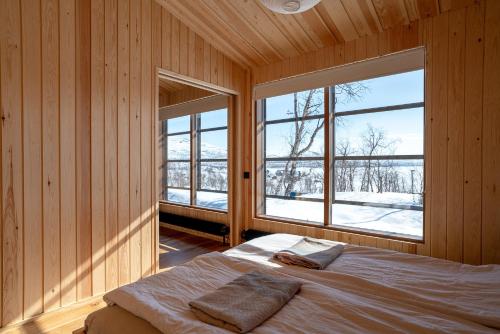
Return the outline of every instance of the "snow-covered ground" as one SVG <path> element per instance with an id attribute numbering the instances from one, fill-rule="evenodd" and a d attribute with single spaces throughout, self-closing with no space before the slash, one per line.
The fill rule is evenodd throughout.
<path id="1" fill-rule="evenodd" d="M 358 201 L 369 202 L 373 203 L 407 205 L 422 205 L 419 202 L 421 198 L 421 194 L 412 194 L 404 193 L 386 192 L 382 193 L 368 192 L 335 192 L 335 200 Z"/>
<path id="2" fill-rule="evenodd" d="M 422 238 L 423 228 L 423 211 L 374 207 L 358 205 L 332 204 L 332 221 L 335 226 L 402 235 L 414 238 Z M 269 198 L 266 201 L 266 215 L 301 220 L 320 225 L 323 225 L 323 203 L 297 200 L 288 200 Z M 354 200 L 371 202 L 407 204 L 415 205 L 416 202 L 413 197 L 418 195 L 391 193 L 382 194 L 370 193 L 336 193 L 337 199 Z M 197 192 L 197 205 L 213 209 L 227 210 L 227 194 L 207 192 Z M 173 202 L 189 204 L 189 190 L 168 189 L 168 200 Z M 317 193 L 315 197 L 321 197 Z"/>
<path id="3" fill-rule="evenodd" d="M 227 194 L 201 191 L 197 191 L 197 205 L 199 206 L 216 209 L 223 210 L 227 210 Z M 181 189 L 168 189 L 168 193 L 167 200 L 171 202 L 185 204 L 190 204 L 190 191 Z"/>
<path id="4" fill-rule="evenodd" d="M 381 232 L 393 234 L 404 235 L 413 238 L 422 238 L 423 228 L 423 211 L 374 207 L 358 205 L 336 204 L 332 204 L 332 222 L 334 226 L 359 229 L 377 232 Z M 323 203 L 294 200 L 288 200 L 269 198 L 266 201 L 266 215 L 303 220 L 321 225 L 323 224 Z"/>

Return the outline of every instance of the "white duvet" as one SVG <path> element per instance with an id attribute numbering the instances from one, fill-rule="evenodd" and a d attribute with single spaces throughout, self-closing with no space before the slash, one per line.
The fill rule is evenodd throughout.
<path id="1" fill-rule="evenodd" d="M 274 275 L 298 277 L 303 281 L 302 291 L 274 316 L 255 329 L 254 333 L 468 333 L 497 332 L 481 324 L 487 321 L 491 326 L 498 321 L 498 289 L 483 304 L 475 298 L 467 302 L 475 283 L 479 286 L 477 293 L 484 297 L 480 280 L 476 281 L 471 272 L 463 275 L 458 271 L 463 278 L 448 278 L 448 282 L 456 281 L 457 287 L 466 285 L 466 292 L 459 292 L 451 285 L 447 292 L 443 287 L 445 279 L 444 269 L 429 279 L 429 289 L 417 288 L 406 291 L 413 283 L 404 284 L 403 275 L 416 271 L 422 273 L 413 282 L 421 282 L 425 275 L 424 271 L 432 269 L 432 264 L 422 264 L 424 257 L 409 256 L 414 262 L 406 260 L 408 268 L 389 258 L 400 256 L 392 252 L 376 255 L 379 250 L 362 247 L 347 247 L 344 253 L 325 271 L 315 271 L 280 265 L 269 261 L 269 252 L 273 252 L 273 247 L 281 249 L 296 241 L 299 237 L 287 235 L 275 235 L 255 240 L 230 250 L 224 254 L 212 253 L 200 256 L 187 264 L 117 289 L 107 294 L 104 299 L 111 304 L 115 304 L 144 319 L 164 333 L 228 333 L 227 331 L 204 323 L 196 319 L 189 308 L 188 302 L 216 289 L 248 271 L 259 270 Z M 485 285 L 492 289 L 498 284 L 498 267 L 484 267 L 486 275 L 478 274 L 482 277 L 497 271 L 495 276 L 485 278 Z M 430 296 L 438 300 L 437 306 L 431 306 L 427 300 Z M 456 300 L 457 309 L 447 310 L 444 305 L 449 305 Z M 336 268 L 350 266 L 342 272 Z M 363 275 L 354 275 L 359 271 L 363 271 Z M 401 269 L 401 273 L 396 273 L 396 267 Z M 473 312 L 474 307 L 479 307 L 479 311 Z M 465 316 L 470 310 L 473 315 Z"/>
<path id="2" fill-rule="evenodd" d="M 338 275 L 352 275 L 352 283 L 359 280 L 358 289 L 387 296 L 392 299 L 405 300 L 413 304 L 495 328 L 500 329 L 500 265 L 473 266 L 429 257 L 414 255 L 387 250 L 346 244 L 342 255 L 322 271 L 313 271 L 298 267 L 287 266 L 287 270 L 291 271 L 296 276 L 312 280 L 328 286 L 339 286 Z M 275 234 L 255 239 L 229 250 L 225 254 L 259 263 L 269 267 L 281 267 L 282 265 L 272 259 L 272 254 L 280 250 L 291 246 L 302 238 L 296 235 L 284 234 Z"/>

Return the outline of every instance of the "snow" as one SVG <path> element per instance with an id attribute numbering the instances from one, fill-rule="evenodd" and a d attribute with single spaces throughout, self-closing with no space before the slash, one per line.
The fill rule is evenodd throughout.
<path id="1" fill-rule="evenodd" d="M 227 194 L 223 193 L 218 193 L 202 191 L 197 191 L 197 206 L 216 209 L 221 210 L 227 210 Z M 168 189 L 167 200 L 171 202 L 185 204 L 190 204 L 190 191 L 181 189 Z"/>
<path id="2" fill-rule="evenodd" d="M 392 192 L 378 193 L 372 192 L 335 192 L 335 200 L 358 201 L 387 204 L 410 205 L 422 205 L 418 203 L 422 195 L 418 194 L 398 193 Z"/>
<path id="3" fill-rule="evenodd" d="M 332 204 L 332 221 L 334 226 L 359 229 L 374 232 L 382 232 L 388 234 L 395 234 L 418 239 L 422 239 L 423 235 L 423 211 L 401 209 L 383 208 L 356 205 L 338 204 Z"/>
<path id="4" fill-rule="evenodd" d="M 423 211 L 375 207 L 358 205 L 332 204 L 332 218 L 333 226 L 389 234 L 393 234 L 418 239 L 423 239 Z M 323 225 L 323 202 L 317 202 L 294 200 L 287 200 L 272 198 L 266 198 L 266 215 L 270 216 L 300 220 L 319 225 Z M 387 193 L 383 194 L 354 192 L 352 193 L 336 193 L 337 199 L 364 201 L 383 203 L 394 203 L 415 205 L 414 194 Z M 227 210 L 227 194 L 197 191 L 197 205 L 204 207 L 222 210 Z M 168 189 L 168 201 L 180 203 L 189 204 L 189 190 Z M 322 198 L 322 194 L 313 194 L 314 198 Z"/>

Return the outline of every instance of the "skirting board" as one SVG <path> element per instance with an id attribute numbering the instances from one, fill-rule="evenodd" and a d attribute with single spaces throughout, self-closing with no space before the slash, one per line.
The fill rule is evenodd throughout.
<path id="1" fill-rule="evenodd" d="M 50 332 L 63 333 L 60 329 L 74 322 L 75 330 L 83 326 L 83 322 L 86 316 L 91 313 L 106 306 L 101 294 L 100 296 L 90 298 L 84 301 L 74 304 L 49 312 L 41 314 L 32 318 L 16 324 L 10 325 L 0 329 L 0 334 L 37 334 Z M 81 325 L 78 325 L 77 320 L 81 320 Z"/>
<path id="2" fill-rule="evenodd" d="M 223 237 L 207 233 L 194 230 L 174 225 L 169 224 L 164 222 L 159 222 L 160 227 L 163 227 L 181 232 L 182 232 L 197 236 L 213 240 L 218 241 L 222 243 L 223 241 Z"/>

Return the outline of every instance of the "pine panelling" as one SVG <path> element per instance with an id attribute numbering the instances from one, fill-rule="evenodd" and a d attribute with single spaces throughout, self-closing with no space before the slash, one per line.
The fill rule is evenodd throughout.
<path id="1" fill-rule="evenodd" d="M 152 241 L 152 172 L 150 168 L 152 165 L 152 152 L 151 148 L 152 132 L 152 109 L 153 105 L 152 100 L 152 47 L 151 24 L 152 20 L 151 11 L 151 0 L 141 0 L 142 26 L 142 33 L 141 62 L 142 66 L 141 73 L 141 171 L 141 226 L 142 276 L 147 276 L 151 274 L 152 264 L 151 257 L 152 255 L 150 245 Z"/>
<path id="2" fill-rule="evenodd" d="M 500 141 L 499 134 L 500 120 L 498 116 L 500 75 L 498 71 L 499 47 L 499 27 L 492 22 L 498 21 L 499 7 L 496 1 L 481 1 L 465 8 L 461 5 L 457 9 L 404 26 L 386 30 L 381 33 L 295 57 L 253 69 L 253 84 L 266 82 L 398 51 L 423 45 L 426 49 L 426 70 L 425 93 L 426 103 L 425 126 L 425 155 L 426 183 L 424 230 L 425 243 L 403 242 L 345 232 L 314 231 L 318 227 L 307 227 L 257 218 L 250 219 L 248 227 L 275 232 L 287 232 L 314 235 L 324 235 L 331 239 L 410 252 L 474 264 L 489 263 L 500 263 L 500 256 L 498 251 L 500 222 L 498 187 Z M 429 11 L 434 11 L 432 4 L 418 3 Z"/>
<path id="3" fill-rule="evenodd" d="M 105 248 L 105 207 L 104 188 L 105 184 L 104 167 L 104 135 L 104 51 L 105 47 L 104 36 L 104 0 L 91 0 L 91 203 L 92 213 L 91 217 L 92 225 L 92 294 L 94 295 L 102 293 L 106 290 L 105 285 L 105 261 L 106 257 Z"/>
<path id="4" fill-rule="evenodd" d="M 323 48 L 380 32 L 384 29 L 389 29 L 420 20 L 451 10 L 455 10 L 473 5 L 475 0 L 333 0 L 323 1 L 307 11 L 293 15 L 283 15 L 272 12 L 258 1 L 232 1 L 200 0 L 196 1 L 158 0 L 160 4 L 216 48 L 244 66 L 255 67 L 274 63 L 298 55 L 319 50 Z M 406 43 L 403 39 L 397 43 Z"/>
<path id="5" fill-rule="evenodd" d="M 117 249 L 118 216 L 117 157 L 117 115 L 118 89 L 117 85 L 118 81 L 117 64 L 117 35 L 118 31 L 117 20 L 117 0 L 105 0 L 105 15 L 104 20 L 105 32 L 105 55 L 104 90 L 105 94 L 104 121 L 104 129 L 105 133 L 104 142 L 105 162 L 104 160 L 105 200 L 105 225 L 106 275 L 106 290 L 110 290 L 118 286 L 118 273 L 119 269 Z"/>
<path id="6" fill-rule="evenodd" d="M 432 158 L 432 174 L 426 176 L 431 178 L 431 201 L 432 205 L 431 214 L 431 256 L 441 258 L 446 258 L 446 247 L 447 243 L 446 234 L 446 219 L 447 209 L 446 205 L 447 187 L 447 159 L 443 159 L 447 156 L 448 145 L 447 128 L 447 113 L 448 75 L 447 71 L 448 57 L 448 13 L 433 18 L 433 37 L 432 44 L 434 61 L 432 81 L 433 83 L 433 93 L 430 101 L 425 102 L 431 103 L 433 112 L 431 120 L 432 136 L 432 146 L 431 150 Z"/>
<path id="7" fill-rule="evenodd" d="M 455 11 L 449 13 L 449 25 L 448 86 L 448 119 L 447 126 L 448 130 L 447 183 L 447 225 L 447 259 L 454 261 L 463 262 L 463 210 L 455 210 L 463 206 L 464 196 L 464 121 L 465 53 L 465 9 L 461 10 Z"/>
<path id="8" fill-rule="evenodd" d="M 500 171 L 500 80 L 500 68 L 499 64 L 500 54 L 500 27 L 498 23 L 500 19 L 500 2 L 489 0 L 486 4 L 485 24 L 484 79 L 483 122 L 483 157 L 482 176 L 483 180 L 482 191 L 482 240 L 482 263 L 500 263 Z"/>
<path id="9" fill-rule="evenodd" d="M 129 138 L 130 152 L 129 161 L 130 167 L 129 171 L 130 175 L 129 185 L 130 189 L 129 197 L 130 201 L 130 234 L 129 238 L 130 242 L 130 277 L 132 281 L 139 279 L 142 273 L 141 258 L 141 177 L 141 159 L 140 155 L 141 145 L 140 137 L 141 129 L 140 117 L 141 113 L 141 49 L 142 42 L 141 11 L 141 0 L 130 0 L 130 106 L 129 123 L 130 131 Z"/>
<path id="10" fill-rule="evenodd" d="M 60 237 L 60 157 L 59 153 L 60 137 L 59 131 L 60 121 L 59 98 L 59 8 L 57 0 L 43 1 L 41 10 L 42 34 L 42 134 L 43 150 L 42 155 L 43 185 L 43 243 L 44 265 L 44 311 L 52 310 L 60 306 L 60 276 L 61 260 Z"/>
<path id="11" fill-rule="evenodd" d="M 2 108 L 1 151 L 2 178 L 0 183 L 1 203 L 0 253 L 1 257 L 0 321 L 3 325 L 30 318 L 42 312 L 80 301 L 154 272 L 157 266 L 156 193 L 159 176 L 156 169 L 157 113 L 156 67 L 175 68 L 202 80 L 206 74 L 209 82 L 240 92 L 245 71 L 176 19 L 172 30 L 171 14 L 150 0 L 137 0 L 25 1 L 1 0 L 0 99 Z"/>
<path id="12" fill-rule="evenodd" d="M 21 46 L 21 27 L 19 1 L 3 0 L 0 4 L 2 9 L 1 14 L 0 70 L 2 124 L 2 195 L 2 275 L 2 325 L 23 319 L 23 251 L 22 247 L 23 241 L 23 185 L 22 128 L 22 69 Z"/>
<path id="13" fill-rule="evenodd" d="M 171 26 L 172 16 L 167 10 L 161 10 L 162 22 L 162 68 L 170 70 L 171 62 Z"/>
<path id="14" fill-rule="evenodd" d="M 23 151 L 24 167 L 24 202 L 31 204 L 24 207 L 24 218 L 34 224 L 27 224 L 24 230 L 24 253 L 33 255 L 25 258 L 24 269 L 24 307 L 25 317 L 33 316 L 43 311 L 42 288 L 43 281 L 42 222 L 42 173 L 40 168 L 42 160 L 42 145 L 41 140 L 42 136 L 41 117 L 41 37 L 39 32 L 41 27 L 40 16 L 40 1 L 24 1 L 21 3 L 24 16 L 22 23 L 23 41 L 25 45 L 23 52 L 23 141 L 26 145 Z"/>
<path id="15" fill-rule="evenodd" d="M 464 262 L 471 264 L 481 264 L 481 220 L 482 186 L 481 181 L 482 169 L 482 129 L 483 95 L 484 23 L 484 2 L 479 6 L 474 6 L 467 9 L 466 22 L 465 83 L 465 117 L 464 140 Z"/>
<path id="16" fill-rule="evenodd" d="M 152 47 L 152 54 L 153 69 L 152 82 L 153 87 L 152 91 L 153 111 L 152 124 L 153 134 L 151 140 L 152 158 L 153 156 L 152 166 L 154 170 L 153 176 L 152 196 L 153 208 L 152 237 L 153 239 L 150 246 L 152 249 L 152 268 L 153 272 L 158 272 L 160 264 L 159 261 L 159 227 L 159 202 L 162 186 L 163 175 L 159 166 L 162 162 L 161 143 L 161 132 L 160 128 L 163 124 L 159 122 L 159 101 L 160 97 L 159 92 L 159 79 L 156 73 L 158 68 L 161 68 L 162 62 L 162 48 L 158 47 Z M 152 46 L 160 46 L 162 42 L 162 8 L 155 0 L 152 4 Z M 194 49 L 194 34 L 192 41 Z M 194 51 L 190 58 L 194 57 Z M 191 38 L 188 43 L 191 45 Z"/>
<path id="17" fill-rule="evenodd" d="M 76 290 L 76 256 L 77 252 L 76 225 L 76 207 L 77 203 L 76 196 L 76 98 L 76 51 L 75 47 L 76 27 L 76 13 L 75 2 L 67 1 L 61 1 L 59 5 L 60 21 L 60 44 L 66 46 L 59 49 L 60 55 L 60 75 L 59 82 L 63 83 L 60 88 L 60 124 L 59 128 L 60 136 L 60 156 L 65 158 L 61 161 L 60 180 L 61 186 L 60 190 L 61 202 L 60 214 L 61 224 L 60 230 L 61 236 L 61 260 L 61 305 L 66 305 L 76 301 L 77 297 Z"/>
<path id="18" fill-rule="evenodd" d="M 130 248 L 128 239 L 130 218 L 129 215 L 129 191 L 130 187 L 129 182 L 129 155 L 130 151 L 129 142 L 129 80 L 129 44 L 130 40 L 129 25 L 129 0 L 121 0 L 118 7 L 118 113 L 117 117 L 118 125 L 117 129 L 118 149 L 118 169 L 117 173 L 118 189 L 118 257 L 119 269 L 118 276 L 119 286 L 130 282 L 130 259 L 129 252 Z"/>
<path id="19" fill-rule="evenodd" d="M 91 0 L 77 1 L 76 40 L 77 51 L 76 68 L 76 125 L 76 195 L 77 229 L 76 233 L 77 259 L 76 277 L 77 287 L 77 300 L 92 296 L 91 260 L 92 256 L 92 230 L 91 217 L 92 213 L 91 184 L 91 29 L 90 24 Z"/>

